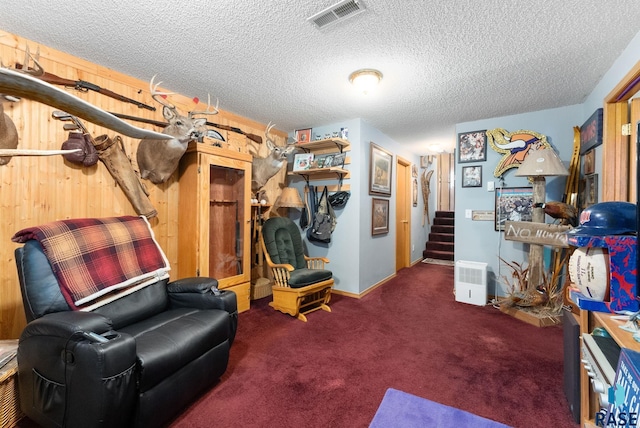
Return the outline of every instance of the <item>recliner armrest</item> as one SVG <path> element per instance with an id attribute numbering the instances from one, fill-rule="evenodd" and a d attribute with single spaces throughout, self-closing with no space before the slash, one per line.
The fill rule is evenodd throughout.
<path id="1" fill-rule="evenodd" d="M 136 399 L 136 343 L 132 336 L 110 330 L 111 321 L 102 315 L 86 312 L 73 311 L 48 314 L 27 324 L 20 337 L 17 356 L 18 362 L 18 376 L 21 406 L 32 420 L 43 426 L 94 426 L 89 422 L 95 420 L 107 426 L 131 426 Z M 107 341 L 101 342 L 87 338 L 82 332 L 102 334 Z"/>
<path id="2" fill-rule="evenodd" d="M 66 312 L 58 312 L 45 315 L 27 324 L 21 335 L 21 341 L 32 336 L 51 336 L 65 339 L 69 339 L 75 334 L 85 331 L 101 334 L 111 330 L 112 326 L 111 320 L 101 315 L 95 313 L 78 311 L 70 311 Z"/>
<path id="3" fill-rule="evenodd" d="M 221 309 L 226 311 L 231 314 L 237 313 L 237 301 L 235 293 L 227 290 L 217 290 L 218 281 L 212 278 L 199 277 L 185 278 L 171 282 L 167 285 L 167 289 L 171 307 L 184 307 L 200 309 Z M 216 295 L 212 289 L 213 286 L 219 294 Z"/>
<path id="4" fill-rule="evenodd" d="M 223 310 L 229 313 L 230 321 L 229 339 L 231 344 L 234 340 L 237 327 L 238 316 L 236 295 L 233 291 L 217 289 L 217 280 L 212 278 L 202 277 L 191 277 L 177 280 L 167 284 L 167 288 L 170 308 L 218 309 Z M 214 294 L 215 289 L 218 294 Z"/>

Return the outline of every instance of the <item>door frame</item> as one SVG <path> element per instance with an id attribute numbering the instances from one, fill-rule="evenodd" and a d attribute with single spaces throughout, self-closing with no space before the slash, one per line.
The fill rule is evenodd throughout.
<path id="1" fill-rule="evenodd" d="M 411 266 L 411 162 L 396 155 L 396 265 L 396 272 L 403 268 Z"/>

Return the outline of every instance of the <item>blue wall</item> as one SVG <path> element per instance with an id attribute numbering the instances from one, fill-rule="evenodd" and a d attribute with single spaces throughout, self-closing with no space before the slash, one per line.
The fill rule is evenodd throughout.
<path id="1" fill-rule="evenodd" d="M 336 280 L 335 289 L 356 295 L 360 294 L 381 281 L 395 274 L 395 241 L 396 237 L 395 222 L 395 189 L 396 157 L 399 156 L 419 166 L 419 156 L 411 153 L 387 136 L 360 119 L 354 119 L 313 128 L 313 134 L 323 135 L 346 127 L 349 131 L 350 151 L 348 155 L 352 162 L 345 167 L 350 171 L 350 178 L 343 182 L 350 185 L 351 196 L 345 208 L 335 210 L 338 222 L 330 244 L 309 243 L 305 236 L 305 245 L 310 256 L 325 256 L 331 260 L 327 268 L 333 271 Z M 371 211 L 372 197 L 369 193 L 369 172 L 370 142 L 373 142 L 394 154 L 392 193 L 390 200 L 390 233 L 383 235 L 371 236 Z M 411 261 L 416 262 L 421 260 L 429 226 L 422 227 L 423 202 L 419 193 L 418 207 L 411 207 L 411 240 L 414 249 L 411 253 Z M 290 177 L 289 185 L 297 187 L 302 195 L 305 181 L 296 177 Z M 310 185 L 335 185 L 337 180 L 311 181 Z M 301 213 L 291 210 L 291 218 L 297 222 Z M 429 206 L 434 207 L 434 201 L 430 201 Z"/>
<path id="2" fill-rule="evenodd" d="M 487 151 L 487 162 L 476 163 L 483 167 L 483 188 L 462 188 L 460 180 L 456 180 L 455 195 L 456 223 L 455 260 L 464 260 L 488 262 L 490 272 L 490 296 L 496 292 L 503 296 L 507 290 L 501 275 L 509 275 L 511 271 L 499 262 L 498 256 L 507 261 L 526 262 L 528 258 L 528 245 L 503 239 L 503 233 L 494 231 L 494 223 L 474 221 L 465 218 L 465 210 L 494 210 L 494 193 L 486 190 L 486 181 L 500 182 L 493 175 L 493 170 L 501 156 L 489 147 Z M 595 110 L 602 107 L 604 99 L 640 59 L 640 31 L 582 104 L 560 108 L 457 124 L 455 133 L 486 129 L 503 128 L 509 131 L 515 131 L 520 129 L 531 130 L 544 134 L 566 165 L 570 162 L 573 137 L 573 127 L 582 125 Z M 564 190 L 565 177 L 547 179 L 547 200 L 557 200 Z M 515 170 L 511 169 L 504 174 L 507 187 L 528 186 L 527 178 L 514 177 Z M 600 178 L 599 198 L 601 198 L 601 175 L 602 145 L 596 149 L 596 172 Z M 456 177 L 461 177 L 461 167 L 475 164 L 466 163 L 461 165 L 456 164 Z"/>

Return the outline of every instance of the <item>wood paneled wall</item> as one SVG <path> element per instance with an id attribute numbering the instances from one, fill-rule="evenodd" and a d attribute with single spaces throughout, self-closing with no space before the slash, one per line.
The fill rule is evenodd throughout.
<path id="1" fill-rule="evenodd" d="M 85 217 L 104 217 L 136 214 L 129 201 L 101 162 L 91 167 L 81 167 L 67 161 L 61 156 L 26 156 L 13 158 L 7 165 L 0 166 L 0 284 L 0 339 L 17 338 L 26 323 L 24 315 L 15 264 L 14 251 L 18 245 L 10 241 L 13 234 L 23 228 L 61 219 Z M 155 104 L 149 93 L 149 84 L 114 71 L 0 30 L 0 58 L 5 67 L 13 67 L 16 62 L 23 63 L 27 44 L 33 54 L 39 46 L 41 64 L 46 71 L 65 78 L 86 80 L 125 96 L 150 105 Z M 58 149 L 68 137 L 60 122 L 51 117 L 53 107 L 24 99 L 16 103 L 4 103 L 5 112 L 13 119 L 20 136 L 19 149 Z M 150 220 L 156 237 L 172 265 L 172 278 L 176 279 L 178 252 L 179 187 L 177 172 L 165 183 L 158 185 L 144 181 L 158 216 Z M 160 107 L 154 112 L 92 92 L 84 93 L 69 89 L 71 93 L 105 110 L 163 121 Z M 219 114 L 208 119 L 213 122 L 240 128 L 248 133 L 263 135 L 266 125 L 221 110 Z M 218 130 L 230 144 L 230 149 L 247 152 L 246 144 L 251 142 L 241 135 Z M 285 182 L 285 169 L 266 186 L 267 194 L 272 202 L 279 193 L 280 184 Z M 191 97 L 172 95 L 169 100 L 185 113 L 196 108 Z M 123 136 L 125 150 L 137 171 L 135 156 L 138 140 Z M 94 136 L 106 134 L 112 137 L 116 135 L 113 131 L 84 122 Z M 287 135 L 284 131 L 273 130 L 271 134 L 278 145 L 285 145 Z M 266 145 L 257 146 L 259 156 L 267 155 Z M 130 122 L 137 126 L 162 131 L 154 126 Z M 163 74 L 160 70 L 149 70 L 149 77 L 156 73 Z M 204 99 L 206 94 L 190 94 Z M 220 100 L 220 106 L 224 109 L 224 100 Z"/>

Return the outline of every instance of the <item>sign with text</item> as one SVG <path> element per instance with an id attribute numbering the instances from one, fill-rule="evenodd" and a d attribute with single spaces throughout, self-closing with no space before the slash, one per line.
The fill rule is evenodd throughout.
<path id="1" fill-rule="evenodd" d="M 506 221 L 505 226 L 505 240 L 521 242 L 532 244 L 547 245 L 555 247 L 561 247 L 565 248 L 569 247 L 567 240 L 567 236 L 565 232 L 571 229 L 571 226 L 531 222 Z"/>

